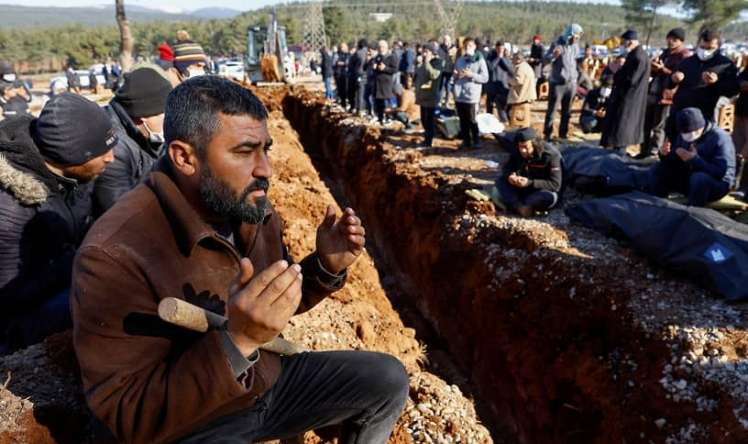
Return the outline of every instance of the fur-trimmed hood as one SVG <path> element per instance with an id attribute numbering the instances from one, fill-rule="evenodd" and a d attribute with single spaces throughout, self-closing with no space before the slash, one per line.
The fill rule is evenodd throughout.
<path id="1" fill-rule="evenodd" d="M 33 140 L 31 133 L 35 121 L 34 117 L 24 116 L 5 120 L 0 125 L 0 186 L 8 191 L 24 205 L 38 205 L 46 201 L 50 194 L 50 190 L 56 189 L 58 181 L 46 166 L 43 158 Z"/>

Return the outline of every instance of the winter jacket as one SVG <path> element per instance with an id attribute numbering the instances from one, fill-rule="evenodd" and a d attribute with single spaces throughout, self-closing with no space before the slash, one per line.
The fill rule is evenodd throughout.
<path id="1" fill-rule="evenodd" d="M 500 180 L 506 181 L 511 174 L 515 173 L 520 176 L 530 179 L 529 189 L 540 190 L 545 190 L 555 192 L 560 192 L 562 187 L 562 176 L 561 155 L 557 149 L 548 143 L 534 141 L 534 145 L 535 149 L 533 155 L 529 160 L 521 156 L 516 146 L 511 153 L 509 159 L 502 169 Z"/>
<path id="2" fill-rule="evenodd" d="M 673 110 L 671 114 L 679 110 L 689 107 L 699 108 L 706 119 L 715 121 L 715 108 L 720 97 L 732 97 L 738 93 L 738 86 L 737 77 L 738 73 L 736 65 L 728 58 L 718 51 L 710 58 L 703 62 L 695 55 L 687 58 L 679 64 L 676 70 L 683 73 L 686 77 L 678 85 L 678 89 L 673 100 Z M 718 74 L 718 81 L 712 85 L 707 85 L 702 78 L 703 72 L 713 72 Z"/>
<path id="3" fill-rule="evenodd" d="M 732 187 L 735 181 L 736 168 L 735 159 L 735 149 L 732 139 L 728 133 L 709 121 L 700 139 L 690 143 L 683 140 L 679 134 L 668 155 L 664 157 L 662 161 L 682 173 L 703 172 L 717 180 L 725 181 Z M 697 150 L 697 156 L 688 162 L 683 162 L 677 155 L 675 151 L 679 148 L 689 149 L 690 145 L 695 145 Z"/>
<path id="4" fill-rule="evenodd" d="M 94 186 L 94 215 L 97 217 L 107 210 L 119 199 L 121 195 L 131 190 L 147 176 L 156 160 L 163 153 L 163 145 L 155 146 L 143 135 L 123 108 L 116 100 L 112 100 L 109 105 L 104 108 L 110 118 L 114 130 L 118 137 L 118 141 L 113 149 L 114 159 L 96 180 Z"/>
<path id="5" fill-rule="evenodd" d="M 736 103 L 736 114 L 739 116 L 748 116 L 748 93 L 744 92 L 741 92 Z M 738 85 L 743 82 L 748 82 L 748 69 L 744 69 L 738 77 Z"/>
<path id="6" fill-rule="evenodd" d="M 93 413 L 108 426 L 119 442 L 154 444 L 172 442 L 220 417 L 249 408 L 273 386 L 281 372 L 279 355 L 262 350 L 258 362 L 239 373 L 232 363 L 238 351 L 224 330 L 211 330 L 206 333 L 197 333 L 168 325 L 158 319 L 157 309 L 159 301 L 167 297 L 178 298 L 225 316 L 229 285 L 238 273 L 240 257 L 249 257 L 256 275 L 281 258 L 292 261 L 283 243 L 280 217 L 269 208 L 263 222 L 255 225 L 243 224 L 234 227 L 234 242 L 228 241 L 198 215 L 173 181 L 169 159 L 163 156 L 147 180 L 125 196 L 96 222 L 81 246 L 75 260 L 71 298 L 74 329 L 73 337 L 87 402 Z M 345 275 L 332 277 L 320 268 L 318 256 L 312 254 L 301 262 L 304 279 L 302 300 L 298 312 L 306 311 L 343 285 Z"/>
<path id="7" fill-rule="evenodd" d="M 528 63 L 523 61 L 515 69 L 515 73 L 511 83 L 511 88 L 508 100 L 508 104 L 519 104 L 533 102 L 537 100 L 536 83 L 536 77 L 533 69 Z"/>
<path id="8" fill-rule="evenodd" d="M 443 44 L 439 46 L 438 57 L 444 61 L 444 68 L 443 72 L 451 74 L 454 69 L 454 65 L 456 61 L 457 55 L 457 48 L 453 45 L 448 47 Z"/>
<path id="9" fill-rule="evenodd" d="M 492 50 L 486 61 L 489 74 L 489 79 L 486 88 L 487 92 L 491 94 L 498 94 L 504 96 L 508 96 L 511 83 L 514 77 L 514 68 L 511 60 L 505 57 L 498 57 L 496 50 Z"/>
<path id="10" fill-rule="evenodd" d="M 552 65 L 549 79 L 550 83 L 557 84 L 576 84 L 578 79 L 578 72 L 577 59 L 580 54 L 580 49 L 577 43 L 569 44 L 560 36 L 557 41 L 550 46 L 544 58 L 544 63 L 549 63 Z M 561 55 L 554 59 L 553 53 L 558 46 L 562 49 Z"/>
<path id="11" fill-rule="evenodd" d="M 91 209 L 92 184 L 79 184 L 74 180 L 55 175 L 47 168 L 31 135 L 32 117 L 23 116 L 3 121 L 0 125 L 0 298 L 3 308 L 0 312 L 0 325 L 17 315 L 32 311 L 46 301 L 69 287 L 73 256 L 92 222 Z"/>
<path id="12" fill-rule="evenodd" d="M 399 70 L 404 73 L 413 74 L 415 71 L 416 53 L 414 48 L 409 47 L 404 51 L 403 55 L 400 60 Z"/>
<path id="13" fill-rule="evenodd" d="M 348 52 L 338 51 L 336 57 L 334 67 L 334 74 L 336 78 L 341 78 L 347 76 L 348 64 L 351 56 Z"/>
<path id="14" fill-rule="evenodd" d="M 372 63 L 375 77 L 375 99 L 390 99 L 394 97 L 393 85 L 394 81 L 393 75 L 398 71 L 398 61 L 395 54 L 382 55 L 378 54 L 372 59 Z M 384 64 L 384 68 L 380 71 L 378 67 L 380 63 Z"/>
<path id="15" fill-rule="evenodd" d="M 603 109 L 607 110 L 609 101 L 609 97 L 603 97 L 601 94 L 601 88 L 595 88 L 588 93 L 585 97 L 581 111 L 580 118 L 587 116 L 598 117 L 594 115 L 598 110 Z"/>
<path id="16" fill-rule="evenodd" d="M 671 103 L 674 93 L 674 86 L 671 77 L 679 64 L 686 58 L 691 56 L 690 52 L 685 46 L 681 46 L 678 50 L 674 51 L 667 49 L 661 54 L 660 59 L 664 66 L 658 69 L 652 68 L 651 71 L 652 79 L 649 85 L 649 104 L 659 104 L 657 103 L 667 104 Z"/>
<path id="17" fill-rule="evenodd" d="M 488 70 L 485 60 L 476 54 L 472 57 L 465 55 L 459 58 L 455 64 L 455 71 L 470 69 L 473 74 L 472 78 L 453 76 L 455 101 L 462 103 L 479 103 L 481 97 L 482 85 L 486 83 L 489 79 Z"/>
<path id="18" fill-rule="evenodd" d="M 445 61 L 435 56 L 428 64 L 423 63 L 416 68 L 414 79 L 414 84 L 416 95 L 416 103 L 421 106 L 426 107 L 437 107 L 439 100 L 440 88 L 442 77 L 442 72 Z"/>
<path id="19" fill-rule="evenodd" d="M 357 50 L 350 58 L 348 64 L 348 76 L 350 80 L 356 81 L 363 80 L 366 73 L 366 65 L 368 49 L 365 47 Z"/>
<path id="20" fill-rule="evenodd" d="M 333 54 L 325 50 L 322 50 L 320 56 L 321 54 L 321 72 L 323 79 L 332 78 L 334 69 L 333 64 Z"/>

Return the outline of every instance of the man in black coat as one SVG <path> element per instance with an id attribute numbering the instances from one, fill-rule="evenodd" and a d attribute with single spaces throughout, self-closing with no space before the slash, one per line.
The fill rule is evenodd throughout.
<path id="1" fill-rule="evenodd" d="M 350 101 L 352 110 L 361 115 L 365 109 L 365 91 L 367 79 L 366 76 L 366 66 L 368 51 L 368 45 L 366 39 L 360 39 L 357 44 L 357 51 L 349 58 L 348 71 L 349 101 Z"/>
<path id="2" fill-rule="evenodd" d="M 644 138 L 644 124 L 650 68 L 650 64 L 647 55 L 641 47 L 636 31 L 628 30 L 621 37 L 623 41 L 623 46 L 628 53 L 624 65 L 614 75 L 614 83 L 610 102 L 603 125 L 602 146 L 612 148 L 624 153 L 627 146 L 641 144 Z"/>
<path id="3" fill-rule="evenodd" d="M 94 186 L 94 215 L 97 217 L 114 205 L 121 195 L 129 191 L 143 181 L 162 152 L 162 147 L 164 140 L 163 130 L 164 112 L 167 97 L 172 89 L 172 84 L 152 68 L 140 68 L 125 75 L 123 85 L 115 92 L 115 96 L 105 108 L 118 139 L 114 149 L 114 160 L 97 179 Z"/>
<path id="4" fill-rule="evenodd" d="M 496 181 L 496 185 L 503 203 L 510 209 L 525 217 L 531 216 L 538 212 L 546 211 L 557 204 L 562 186 L 562 174 L 561 155 L 552 145 L 537 138 L 535 132 L 531 127 L 518 130 L 515 136 L 515 147 L 500 176 Z"/>
<path id="5" fill-rule="evenodd" d="M 92 180 L 101 173 L 113 159 L 112 149 L 117 140 L 108 117 L 98 105 L 76 94 L 64 93 L 49 100 L 38 118 L 23 116 L 3 121 L 0 125 L 0 260 L 0 301 L 3 307 L 0 313 L 0 355 L 38 342 L 48 335 L 70 326 L 69 288 L 74 254 L 93 220 L 91 212 Z"/>
<path id="6" fill-rule="evenodd" d="M 487 56 L 487 65 L 489 73 L 489 80 L 485 87 L 487 98 L 487 113 L 493 113 L 494 106 L 496 107 L 500 121 L 504 123 L 508 122 L 507 104 L 512 81 L 514 77 L 514 68 L 512 62 L 507 56 L 507 51 L 503 41 L 497 41 L 494 50 Z"/>
<path id="7" fill-rule="evenodd" d="M 334 62 L 334 77 L 337 93 L 337 98 L 338 102 L 343 108 L 347 108 L 348 104 L 348 74 L 347 72 L 350 55 L 348 46 L 344 41 L 339 47 Z"/>
<path id="8" fill-rule="evenodd" d="M 389 51 L 388 43 L 381 39 L 378 43 L 378 53 L 372 61 L 372 65 L 375 77 L 375 89 L 374 94 L 375 98 L 374 105 L 376 114 L 380 124 L 384 124 L 384 113 L 387 101 L 391 100 L 394 96 L 393 85 L 394 82 L 393 75 L 398 72 L 399 62 L 397 56 Z"/>
<path id="9" fill-rule="evenodd" d="M 683 60 L 672 75 L 673 82 L 677 85 L 678 89 L 674 96 L 670 115 L 666 124 L 666 137 L 672 142 L 677 137 L 676 116 L 680 110 L 690 107 L 696 107 L 701 111 L 705 119 L 712 122 L 716 122 L 715 108 L 720 97 L 731 97 L 739 93 L 737 76 L 738 72 L 736 65 L 727 57 L 720 53 L 721 37 L 719 31 L 705 30 L 700 35 L 699 42 L 694 55 Z"/>
<path id="10" fill-rule="evenodd" d="M 320 52 L 321 64 L 320 62 L 321 74 L 325 90 L 325 98 L 329 100 L 334 99 L 333 84 L 332 86 L 334 72 L 333 59 L 334 53 L 332 49 L 325 47 Z"/>

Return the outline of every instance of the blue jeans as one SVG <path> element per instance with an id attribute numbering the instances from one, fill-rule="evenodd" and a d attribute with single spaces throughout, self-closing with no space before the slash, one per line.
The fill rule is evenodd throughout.
<path id="1" fill-rule="evenodd" d="M 729 191 L 730 187 L 728 183 L 717 179 L 703 172 L 690 172 L 669 166 L 660 162 L 650 168 L 650 184 L 652 194 L 661 197 L 666 197 L 671 192 L 676 192 L 681 193 L 687 196 L 689 206 L 697 206 L 702 207 L 711 202 L 717 201 L 726 195 Z"/>
<path id="2" fill-rule="evenodd" d="M 380 353 L 353 351 L 334 351 L 330 352 L 308 352 L 282 358 L 282 372 L 277 382 L 252 408 L 220 418 L 212 424 L 183 440 L 181 444 L 234 444 L 291 438 L 306 431 L 334 425 L 342 425 L 342 435 L 339 442 L 343 444 L 382 444 L 386 443 L 405 404 L 409 390 L 408 376 L 402 364 L 394 357 Z"/>
<path id="3" fill-rule="evenodd" d="M 546 211 L 555 206 L 558 201 L 558 193 L 547 190 L 542 190 L 531 188 L 519 188 L 511 185 L 501 177 L 496 182 L 496 186 L 499 192 L 502 202 L 510 209 L 515 210 L 520 207 L 525 206 L 532 208 L 533 211 Z"/>
<path id="4" fill-rule="evenodd" d="M 325 98 L 327 99 L 331 99 L 335 98 L 332 84 L 332 77 L 328 77 L 324 79 L 325 94 Z"/>

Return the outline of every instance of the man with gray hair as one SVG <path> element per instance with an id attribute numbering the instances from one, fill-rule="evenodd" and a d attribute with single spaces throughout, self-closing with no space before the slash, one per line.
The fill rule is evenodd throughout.
<path id="1" fill-rule="evenodd" d="M 375 78 L 374 105 L 376 115 L 380 124 L 384 124 L 384 114 L 387 102 L 394 98 L 393 83 L 394 85 L 394 76 L 398 71 L 398 60 L 396 56 L 390 52 L 388 43 L 384 40 L 378 41 L 378 52 L 372 61 L 372 64 Z"/>

